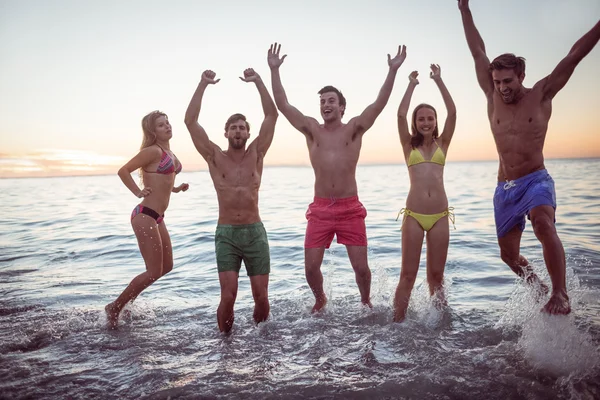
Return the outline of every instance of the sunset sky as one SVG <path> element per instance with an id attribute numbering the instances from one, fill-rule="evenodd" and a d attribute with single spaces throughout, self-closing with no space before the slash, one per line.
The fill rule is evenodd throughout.
<path id="1" fill-rule="evenodd" d="M 420 70 L 420 83 L 414 94 L 412 106 L 425 101 L 437 107 L 441 125 L 446 117 L 441 96 L 428 76 L 430 63 L 440 64 L 443 78 L 456 102 L 458 113 L 457 129 L 448 156 L 449 161 L 497 159 L 487 119 L 484 95 L 477 85 L 473 64 L 463 32 L 456 0 L 293 1 L 160 1 L 0 0 L 0 177 L 43 176 L 112 173 L 138 152 L 142 136 L 140 119 L 155 108 L 167 113 L 174 128 L 171 147 L 188 171 L 206 168 L 193 145 L 183 121 L 186 108 L 204 69 L 212 69 L 222 81 L 206 90 L 200 121 L 213 141 L 225 148 L 224 125 L 226 118 L 237 111 L 246 115 L 256 134 L 263 115 L 255 86 L 238 80 L 245 68 L 255 68 L 271 92 L 270 75 L 265 56 L 271 42 L 282 43 L 282 53 L 288 55 L 280 71 L 289 101 L 304 113 L 320 119 L 317 90 L 328 84 L 338 87 L 347 99 L 346 121 L 374 101 L 387 73 L 387 53 L 395 54 L 399 45 L 406 44 L 408 57 L 400 69 L 390 101 L 371 130 L 364 137 L 360 163 L 403 163 L 394 117 L 412 70 Z M 490 58 L 508 51 L 527 58 L 526 87 L 549 74 L 575 42 L 600 19 L 600 0 L 507 0 L 500 2 L 471 0 L 471 9 Z M 566 87 L 556 96 L 545 149 L 545 157 L 600 157 L 600 45 L 581 62 Z M 304 137 L 280 115 L 272 146 L 264 162 L 268 165 L 310 165 Z"/>

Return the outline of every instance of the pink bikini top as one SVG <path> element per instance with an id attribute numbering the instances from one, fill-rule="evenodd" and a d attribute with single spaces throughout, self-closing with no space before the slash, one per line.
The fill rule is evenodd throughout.
<path id="1" fill-rule="evenodd" d="M 143 170 L 146 172 L 151 173 L 164 174 L 166 175 L 174 173 L 177 174 L 182 170 L 182 164 L 179 162 L 178 168 L 175 168 L 175 159 L 170 156 L 165 150 L 161 148 L 162 152 L 162 156 L 159 164 L 156 171 L 149 171 Z"/>

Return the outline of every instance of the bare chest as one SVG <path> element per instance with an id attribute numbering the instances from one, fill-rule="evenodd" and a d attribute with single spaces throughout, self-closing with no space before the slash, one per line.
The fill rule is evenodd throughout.
<path id="1" fill-rule="evenodd" d="M 237 163 L 227 157 L 223 157 L 214 164 L 210 166 L 210 173 L 216 188 L 252 188 L 260 185 L 262 170 L 262 161 L 258 161 L 255 157 L 247 157 L 243 159 L 241 163 Z"/>
<path id="2" fill-rule="evenodd" d="M 493 111 L 490 116 L 490 123 L 492 131 L 496 141 L 499 145 L 516 141 L 523 145 L 530 140 L 534 141 L 545 137 L 550 116 L 550 109 L 545 107 L 538 102 L 524 101 L 516 105 L 507 105 L 497 101 L 494 105 Z"/>
<path id="3" fill-rule="evenodd" d="M 361 144 L 361 137 L 352 140 L 352 136 L 346 132 L 322 132 L 316 134 L 314 139 L 309 146 L 309 150 L 311 159 L 318 159 L 335 161 L 336 160 L 340 161 L 344 159 L 353 159 L 357 158 L 360 152 Z"/>

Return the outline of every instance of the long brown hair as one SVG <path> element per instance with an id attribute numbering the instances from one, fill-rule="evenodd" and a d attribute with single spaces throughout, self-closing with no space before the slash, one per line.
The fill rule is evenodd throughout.
<path id="1" fill-rule="evenodd" d="M 142 150 L 155 144 L 156 144 L 156 137 L 155 128 L 156 120 L 161 117 L 164 117 L 168 119 L 167 115 L 161 111 L 155 110 L 143 117 L 141 124 L 143 132 L 142 145 L 141 143 L 140 150 Z M 139 168 L 139 176 L 143 184 L 143 168 Z"/>
<path id="2" fill-rule="evenodd" d="M 433 131 L 433 138 L 436 139 L 438 138 L 439 134 L 437 119 L 437 113 L 434 107 L 425 103 L 417 105 L 413 112 L 411 120 L 411 145 L 413 149 L 423 144 L 424 140 L 424 136 L 420 133 L 418 131 L 416 127 L 416 116 L 418 111 L 423 108 L 428 108 L 432 110 L 434 114 L 436 121 L 436 125 Z"/>

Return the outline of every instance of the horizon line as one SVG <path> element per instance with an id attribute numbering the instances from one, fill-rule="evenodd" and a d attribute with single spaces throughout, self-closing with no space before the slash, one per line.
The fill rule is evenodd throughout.
<path id="1" fill-rule="evenodd" d="M 98 172 L 100 173 L 73 174 L 57 175 L 23 176 L 16 176 L 6 177 L 0 176 L 0 179 L 19 179 L 54 178 L 83 177 L 106 176 L 116 175 L 116 171 L 115 173 Z M 372 162 L 360 163 L 360 161 L 356 167 L 363 166 L 367 167 L 378 166 L 386 166 L 406 165 L 406 162 Z M 266 168 L 312 168 L 311 164 L 268 164 L 263 166 Z M 590 157 L 585 156 L 581 157 L 559 157 L 545 158 L 545 160 L 589 160 L 600 159 L 598 156 Z M 487 159 L 485 160 L 459 160 L 449 161 L 445 164 L 473 163 L 498 162 L 498 159 Z M 189 173 L 208 171 L 208 168 L 201 168 L 199 169 L 193 169 L 185 172 L 191 172 Z"/>

